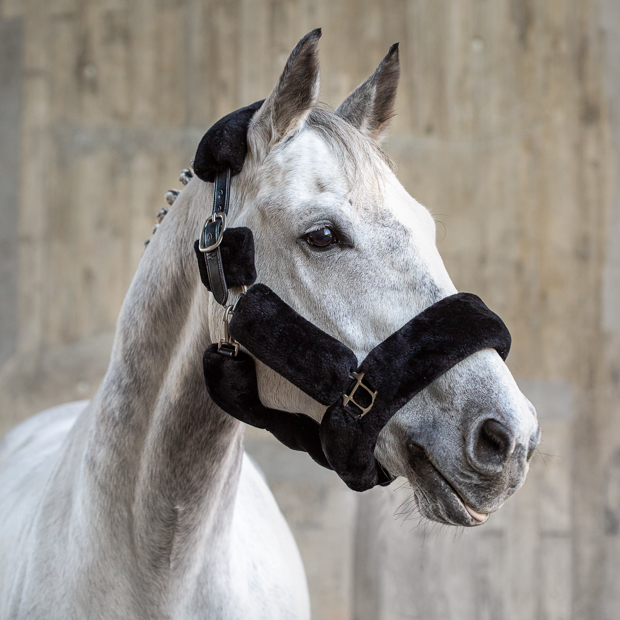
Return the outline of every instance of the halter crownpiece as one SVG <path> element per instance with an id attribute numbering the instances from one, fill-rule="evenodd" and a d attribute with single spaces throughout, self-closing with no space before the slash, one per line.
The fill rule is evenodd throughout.
<path id="1" fill-rule="evenodd" d="M 198 244 L 198 260 L 201 267 L 201 276 L 206 272 L 207 280 L 203 279 L 218 304 L 225 305 L 228 298 L 228 286 L 220 247 L 223 241 L 226 228 L 226 216 L 228 215 L 231 177 L 239 173 L 242 169 L 247 151 L 247 128 L 253 115 L 262 105 L 263 101 L 259 101 L 226 116 L 210 128 L 200 142 L 194 161 L 194 173 L 205 182 L 214 182 L 214 197 L 212 213 L 206 220 Z M 251 270 L 254 276 L 247 281 L 239 284 L 251 285 L 256 277 L 253 262 L 253 241 L 249 229 L 244 229 L 249 231 L 248 242 L 251 246 L 246 247 L 245 253 L 251 254 Z"/>
<path id="2" fill-rule="evenodd" d="M 223 410 L 244 423 L 268 430 L 281 442 L 292 449 L 305 451 L 320 465 L 334 470 L 350 488 L 359 491 L 390 483 L 393 478 L 373 456 L 378 435 L 394 414 L 417 394 L 445 372 L 475 352 L 487 348 L 495 348 L 504 360 L 510 349 L 511 337 L 503 321 L 474 294 L 460 293 L 444 298 L 427 308 L 373 349 L 360 365 L 352 350 L 301 316 L 264 284 L 255 284 L 253 233 L 247 228 L 225 229 L 231 176 L 241 171 L 247 149 L 246 134 L 251 117 L 263 102 L 258 102 L 222 118 L 202 138 L 193 167 L 198 178 L 214 183 L 214 207 L 195 246 L 202 281 L 222 306 L 226 304 L 229 287 L 251 287 L 234 305 L 225 308 L 224 319 L 227 332 L 225 340 L 206 349 L 203 360 L 205 380 L 209 396 Z M 267 408 L 260 401 L 254 360 L 252 355 L 327 408 L 320 424 L 308 416 Z M 238 349 L 243 346 L 251 355 Z"/>

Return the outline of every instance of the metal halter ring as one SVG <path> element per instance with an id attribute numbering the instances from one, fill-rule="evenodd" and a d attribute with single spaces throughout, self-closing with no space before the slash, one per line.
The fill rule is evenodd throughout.
<path id="1" fill-rule="evenodd" d="M 239 344 L 229 335 L 229 325 L 230 317 L 234 312 L 234 306 L 225 306 L 223 315 L 224 329 L 224 338 L 219 340 L 218 347 L 218 352 L 229 357 L 234 357 L 238 354 Z"/>
<path id="2" fill-rule="evenodd" d="M 233 305 L 226 306 L 224 309 L 223 317 L 222 319 L 224 323 L 224 338 L 219 340 L 218 347 L 218 352 L 229 357 L 234 357 L 237 355 L 239 348 L 239 344 L 229 335 L 229 324 L 230 318 L 234 313 L 238 303 L 242 297 L 247 291 L 247 286 L 242 285 L 242 293 Z"/>
<path id="3" fill-rule="evenodd" d="M 203 230 L 199 240 L 199 248 L 200 252 L 205 253 L 211 252 L 218 248 L 222 241 L 224 232 L 226 228 L 226 216 L 224 212 L 217 212 L 212 214 L 204 221 Z M 204 233 L 208 225 L 219 219 L 221 222 L 220 231 L 217 240 L 211 245 L 205 247 L 203 244 Z"/>
<path id="4" fill-rule="evenodd" d="M 360 418 L 367 414 L 372 409 L 378 392 L 372 390 L 362 382 L 365 373 L 352 372 L 351 378 L 356 379 L 356 383 L 352 389 L 349 395 L 343 393 L 343 406 L 345 407 L 350 403 L 351 403 L 361 410 Z M 370 395 L 371 399 L 370 406 L 364 407 L 354 400 L 354 395 L 359 387 L 362 387 Z"/>
<path id="5" fill-rule="evenodd" d="M 242 291 L 240 295 L 233 305 L 230 314 L 234 314 L 235 311 L 239 302 L 243 296 L 244 295 L 245 295 L 248 289 L 249 288 L 245 285 L 241 285 Z"/>

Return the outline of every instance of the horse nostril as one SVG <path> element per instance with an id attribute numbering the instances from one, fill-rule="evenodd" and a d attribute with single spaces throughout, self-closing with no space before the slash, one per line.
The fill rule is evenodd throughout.
<path id="1" fill-rule="evenodd" d="M 503 465 L 514 449 L 514 437 L 508 428 L 503 424 L 493 419 L 486 419 L 478 428 L 468 448 L 471 463 L 476 469 L 485 473 L 491 473 L 501 471 Z"/>

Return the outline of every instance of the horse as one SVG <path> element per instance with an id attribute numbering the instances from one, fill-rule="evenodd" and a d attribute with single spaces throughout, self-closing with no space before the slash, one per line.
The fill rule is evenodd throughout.
<path id="1" fill-rule="evenodd" d="M 192 175 L 147 246 L 120 311 L 109 368 L 91 401 L 66 404 L 40 413 L 9 432 L 0 446 L 0 615 L 1 619 L 254 618 L 309 618 L 309 601 L 303 566 L 291 534 L 260 472 L 243 450 L 243 425 L 216 406 L 207 395 L 201 363 L 203 349 L 222 335 L 221 310 L 200 282 L 193 247 L 213 196 L 213 185 Z M 246 163 L 231 183 L 229 222 L 254 231 L 258 278 L 300 314 L 351 349 L 361 361 L 374 346 L 427 307 L 456 292 L 435 245 L 435 219 L 398 182 L 391 161 L 379 146 L 393 115 L 399 72 L 398 46 L 393 46 L 371 77 L 353 91 L 335 111 L 319 103 L 318 29 L 303 37 L 290 54 L 279 80 L 248 126 Z M 380 433 L 374 455 L 388 473 L 409 479 L 421 515 L 444 524 L 481 526 L 523 483 L 540 434 L 534 408 L 520 391 L 503 360 L 494 349 L 482 349 L 455 365 L 401 408 Z M 326 408 L 259 361 L 255 362 L 260 400 L 267 406 L 320 421 Z"/>

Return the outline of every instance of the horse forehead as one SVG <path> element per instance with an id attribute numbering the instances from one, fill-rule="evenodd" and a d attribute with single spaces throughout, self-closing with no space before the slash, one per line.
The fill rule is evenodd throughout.
<path id="1" fill-rule="evenodd" d="M 305 130 L 288 140 L 272 151 L 271 164 L 268 168 L 269 172 L 269 178 L 272 184 L 284 189 L 298 186 L 300 181 L 315 183 L 324 180 L 333 183 L 342 188 L 348 186 L 348 180 L 344 169 L 343 162 L 339 162 L 335 152 L 320 135 L 312 131 Z M 297 182 L 282 184 L 284 180 L 290 181 L 291 177 Z"/>
<path id="2" fill-rule="evenodd" d="M 392 224 L 400 228 L 419 227 L 421 218 L 427 225 L 433 221 L 428 211 L 410 196 L 384 161 L 370 150 L 356 158 L 353 144 L 349 150 L 329 145 L 327 137 L 313 130 L 305 130 L 272 152 L 265 179 L 268 191 L 290 196 L 304 195 L 309 196 L 316 193 L 330 193 L 349 203 L 364 216 L 388 226 Z"/>

